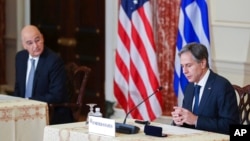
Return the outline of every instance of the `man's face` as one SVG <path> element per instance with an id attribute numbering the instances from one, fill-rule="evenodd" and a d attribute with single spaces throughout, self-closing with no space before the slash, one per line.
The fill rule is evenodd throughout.
<path id="1" fill-rule="evenodd" d="M 195 60 L 191 53 L 192 52 L 184 52 L 182 55 L 181 53 L 180 60 L 184 75 L 185 75 L 189 82 L 194 82 L 198 83 L 204 75 L 206 71 L 205 72 L 206 68 L 206 62 L 204 58 L 201 62 L 197 63 L 199 62 L 196 61 Z"/>
<path id="2" fill-rule="evenodd" d="M 26 49 L 32 57 L 36 57 L 40 56 L 44 49 L 44 40 L 42 35 L 39 31 L 35 30 L 29 30 L 28 32 L 24 32 L 22 36 L 23 36 L 22 41 L 22 42 L 24 49 Z"/>

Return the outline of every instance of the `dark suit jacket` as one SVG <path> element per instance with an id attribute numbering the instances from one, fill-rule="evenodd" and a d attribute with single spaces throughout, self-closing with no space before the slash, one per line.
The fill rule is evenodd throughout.
<path id="1" fill-rule="evenodd" d="M 235 91 L 230 82 L 226 79 L 221 76 L 220 76 L 212 71 L 210 71 L 210 74 L 206 83 L 202 97 L 199 105 L 198 114 L 198 118 L 197 123 L 195 128 L 197 129 L 211 131 L 220 133 L 229 134 L 229 125 L 235 124 L 239 124 L 240 119 L 239 118 L 239 113 L 237 104 L 237 100 L 236 96 Z M 192 106 L 194 94 L 193 95 L 194 87 L 194 83 L 190 83 L 186 88 L 183 101 L 183 105 L 181 106 L 191 111 L 192 111 Z M 183 125 L 187 127 L 189 126 L 187 125 Z"/>
<path id="2" fill-rule="evenodd" d="M 67 101 L 68 99 L 66 91 L 66 74 L 63 61 L 60 57 L 49 49 L 45 47 L 43 53 L 40 55 L 38 63 L 36 69 L 34 78 L 32 96 L 30 99 L 47 102 L 48 103 L 59 103 Z M 26 77 L 27 66 L 27 62 L 29 55 L 27 51 L 26 50 L 22 50 L 16 54 L 16 75 L 15 88 L 14 95 L 20 97 L 25 97 Z M 59 109 L 55 112 L 63 114 L 61 116 L 63 117 L 66 111 L 64 110 Z M 59 115 L 56 120 L 60 122 L 61 118 Z"/>

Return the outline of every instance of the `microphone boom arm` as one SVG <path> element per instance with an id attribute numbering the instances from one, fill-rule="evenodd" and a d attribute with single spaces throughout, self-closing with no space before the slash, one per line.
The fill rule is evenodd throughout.
<path id="1" fill-rule="evenodd" d="M 134 107 L 127 113 L 123 122 L 123 124 L 126 124 L 126 120 L 129 114 L 142 104 L 144 102 L 150 98 L 152 96 L 158 92 L 162 90 L 162 86 L 160 86 L 160 87 L 155 90 L 157 91 L 155 91 L 149 96 L 144 99 L 138 104 Z"/>

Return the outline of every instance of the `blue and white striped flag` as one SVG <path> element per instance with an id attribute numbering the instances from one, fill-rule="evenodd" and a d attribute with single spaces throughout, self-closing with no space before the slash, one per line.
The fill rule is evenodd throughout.
<path id="1" fill-rule="evenodd" d="M 174 89 L 176 94 L 178 98 L 178 105 L 180 106 L 182 105 L 183 95 L 186 86 L 188 82 L 185 76 L 182 71 L 178 54 L 182 47 L 191 42 L 196 42 L 204 44 L 208 49 L 209 55 L 210 57 L 210 40 L 209 29 L 208 12 L 207 1 L 205 0 L 182 0 L 180 11 L 179 20 L 178 33 L 177 40 L 177 44 L 175 58 L 175 62 L 174 83 Z M 211 65 L 211 60 L 209 57 L 209 62 Z"/>

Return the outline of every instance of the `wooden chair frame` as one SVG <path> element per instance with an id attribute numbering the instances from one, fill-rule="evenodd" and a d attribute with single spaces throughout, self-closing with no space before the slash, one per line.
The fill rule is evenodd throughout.
<path id="1" fill-rule="evenodd" d="M 250 122 L 250 85 L 247 85 L 243 87 L 241 87 L 237 85 L 233 85 L 233 86 L 236 91 L 238 99 L 238 103 L 240 114 L 240 124 L 248 124 L 249 126 Z"/>
<path id="2" fill-rule="evenodd" d="M 53 115 L 55 107 L 63 107 L 71 109 L 73 116 L 75 122 L 81 121 L 81 113 L 83 105 L 83 100 L 85 92 L 85 90 L 88 78 L 91 71 L 91 70 L 89 67 L 85 66 L 79 66 L 74 63 L 69 63 L 71 64 L 66 65 L 66 70 L 68 74 L 68 83 L 72 85 L 72 86 L 69 93 L 71 101 L 69 102 L 54 104 L 49 104 L 49 110 L 50 118 L 51 120 Z"/>

